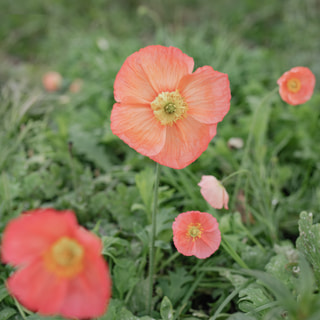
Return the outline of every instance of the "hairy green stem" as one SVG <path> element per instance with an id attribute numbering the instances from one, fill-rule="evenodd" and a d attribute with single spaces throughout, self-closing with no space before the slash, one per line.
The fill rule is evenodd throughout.
<path id="1" fill-rule="evenodd" d="M 151 237 L 149 247 L 149 289 L 147 303 L 147 311 L 149 315 L 151 315 L 152 307 L 153 286 L 154 268 L 155 243 L 156 227 L 156 217 L 158 209 L 158 192 L 159 184 L 160 170 L 160 166 L 157 162 L 156 164 L 155 177 L 154 187 L 153 208 L 152 212 L 152 216 Z"/>

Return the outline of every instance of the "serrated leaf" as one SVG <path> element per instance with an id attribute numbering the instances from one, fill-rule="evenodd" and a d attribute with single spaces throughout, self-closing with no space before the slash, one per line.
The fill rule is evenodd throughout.
<path id="1" fill-rule="evenodd" d="M 169 320 L 173 319 L 173 310 L 171 302 L 167 296 L 165 296 L 162 300 L 160 308 L 160 312 L 162 319 L 163 320 Z"/>
<path id="2" fill-rule="evenodd" d="M 174 305 L 186 294 L 188 287 L 186 284 L 192 282 L 194 279 L 194 277 L 187 273 L 187 272 L 183 267 L 179 267 L 181 268 L 177 268 L 173 273 L 173 271 L 169 271 L 169 279 L 159 279 L 159 283 L 161 288 L 162 288 L 164 295 L 165 295 L 169 298 L 173 305 Z"/>
<path id="3" fill-rule="evenodd" d="M 266 304 L 270 301 L 269 297 L 265 294 L 265 292 L 262 287 L 257 284 L 250 284 L 249 286 L 239 292 L 239 295 L 240 299 L 238 301 L 238 305 L 241 311 L 248 312 L 258 307 L 262 306 Z"/>
<path id="4" fill-rule="evenodd" d="M 137 283 L 140 280 L 137 276 L 137 272 L 136 267 L 133 260 L 128 259 L 119 259 L 113 270 L 114 285 L 117 290 L 119 294 L 119 298 L 123 300 L 125 293 L 132 289 Z"/>
<path id="5" fill-rule="evenodd" d="M 318 286 L 320 286 L 320 257 L 319 253 L 320 249 L 320 224 L 318 223 L 313 225 L 313 218 L 312 213 L 301 212 L 299 222 L 298 221 L 299 227 L 299 236 L 296 242 L 297 247 L 306 257 L 313 267 L 315 276 Z"/>

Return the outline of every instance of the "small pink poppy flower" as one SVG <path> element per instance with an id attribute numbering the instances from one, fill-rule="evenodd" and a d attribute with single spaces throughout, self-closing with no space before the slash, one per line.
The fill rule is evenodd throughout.
<path id="1" fill-rule="evenodd" d="M 73 211 L 58 211 L 46 208 L 27 212 L 10 222 L 4 231 L 1 250 L 3 261 L 19 268 L 7 281 L 8 290 L 24 307 L 44 315 L 60 315 L 67 318 L 86 319 L 100 316 L 105 313 L 111 293 L 111 282 L 107 265 L 101 254 L 102 247 L 101 240 L 96 236 L 78 225 Z"/>
<path id="2" fill-rule="evenodd" d="M 190 211 L 179 214 L 175 219 L 172 226 L 173 232 L 173 239 L 176 249 L 182 254 L 186 256 L 191 256 L 193 255 L 200 259 L 208 258 L 211 255 L 219 248 L 221 240 L 221 234 L 217 220 L 211 215 L 209 213 L 196 211 Z"/>
<path id="3" fill-rule="evenodd" d="M 296 67 L 286 72 L 278 79 L 277 83 L 279 86 L 279 92 L 282 99 L 289 104 L 293 105 L 297 105 L 302 104 L 308 101 L 312 96 L 315 85 L 316 80 L 314 75 L 309 68 L 305 67 Z"/>
<path id="4" fill-rule="evenodd" d="M 54 71 L 50 71 L 45 74 L 42 79 L 42 82 L 45 89 L 50 92 L 54 92 L 60 89 L 62 82 L 62 77 L 59 73 Z"/>
<path id="5" fill-rule="evenodd" d="M 207 175 L 203 175 L 200 182 L 198 185 L 201 187 L 200 191 L 205 200 L 214 208 L 218 209 L 222 209 L 223 207 L 228 210 L 228 206 L 229 196 L 226 190 L 220 182 L 213 176 Z"/>
<path id="6" fill-rule="evenodd" d="M 194 60 L 177 48 L 154 45 L 142 49 L 129 56 L 125 61 L 116 77 L 114 85 L 114 98 L 118 102 L 114 104 L 111 115 L 111 129 L 113 133 L 138 152 L 165 166 L 177 169 L 182 169 L 197 159 L 207 148 L 209 143 L 215 135 L 218 122 L 222 121 L 229 110 L 231 97 L 229 82 L 227 74 L 216 71 L 210 66 L 201 67 L 193 72 Z"/>

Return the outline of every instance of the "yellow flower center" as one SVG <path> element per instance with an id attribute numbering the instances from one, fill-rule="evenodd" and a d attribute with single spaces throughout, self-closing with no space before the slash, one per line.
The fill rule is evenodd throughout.
<path id="1" fill-rule="evenodd" d="M 201 237 L 203 230 L 203 229 L 200 223 L 190 223 L 187 230 L 187 236 L 192 238 L 193 241 Z"/>
<path id="2" fill-rule="evenodd" d="M 44 261 L 46 266 L 49 270 L 55 274 L 60 277 L 66 278 L 70 278 L 76 275 L 81 272 L 83 268 L 83 264 L 84 250 L 82 246 L 75 240 L 67 237 L 62 237 L 52 245 L 50 249 L 44 255 Z"/>
<path id="3" fill-rule="evenodd" d="M 151 107 L 155 116 L 160 122 L 163 125 L 167 125 L 171 126 L 178 120 L 184 117 L 186 117 L 186 113 L 188 109 L 187 104 L 184 99 L 177 90 L 173 92 L 163 92 L 159 94 L 151 104 Z"/>
<path id="4" fill-rule="evenodd" d="M 301 87 L 301 83 L 299 79 L 295 78 L 291 78 L 287 83 L 287 87 L 289 91 L 295 93 L 299 91 Z"/>

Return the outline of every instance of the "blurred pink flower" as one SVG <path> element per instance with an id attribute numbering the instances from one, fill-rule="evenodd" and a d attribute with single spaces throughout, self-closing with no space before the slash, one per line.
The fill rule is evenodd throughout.
<path id="1" fill-rule="evenodd" d="M 57 72 L 53 71 L 52 71 L 45 73 L 42 79 L 42 82 L 45 89 L 49 92 L 54 92 L 60 89 L 63 80 L 61 75 Z"/>
<path id="2" fill-rule="evenodd" d="M 201 179 L 200 183 L 197 185 L 199 185 L 201 189 L 200 191 L 205 200 L 214 208 L 218 209 L 222 209 L 223 207 L 228 210 L 228 206 L 229 196 L 226 190 L 223 186 L 220 181 L 217 180 L 214 176 L 204 175 Z"/>
<path id="3" fill-rule="evenodd" d="M 295 67 L 286 72 L 279 78 L 277 82 L 279 86 L 279 92 L 282 99 L 289 104 L 293 105 L 297 105 L 302 104 L 308 101 L 312 96 L 315 85 L 316 80 L 314 75 L 310 69 L 306 67 Z"/>
<path id="4" fill-rule="evenodd" d="M 106 262 L 101 254 L 102 242 L 97 236 L 78 225 L 75 214 L 69 210 L 59 211 L 49 208 L 44 208 L 27 212 L 10 222 L 3 233 L 1 250 L 2 262 L 9 263 L 19 269 L 7 279 L 7 287 L 10 293 L 25 307 L 42 315 L 60 315 L 66 318 L 86 319 L 100 316 L 105 313 L 111 294 L 111 280 Z"/>

